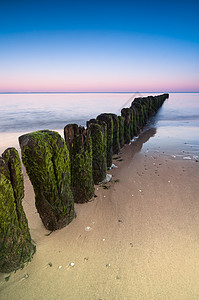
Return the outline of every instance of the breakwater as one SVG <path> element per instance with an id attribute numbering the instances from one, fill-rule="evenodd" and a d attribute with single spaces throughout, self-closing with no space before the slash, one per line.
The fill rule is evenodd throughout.
<path id="1" fill-rule="evenodd" d="M 140 133 L 150 116 L 155 114 L 166 98 L 168 98 L 168 94 L 163 94 L 155 97 L 135 98 L 130 107 L 122 109 L 120 117 L 112 113 L 100 114 L 96 119 L 92 119 L 87 122 L 87 128 L 80 127 L 75 124 L 66 125 L 64 132 L 65 141 L 56 132 L 45 130 L 27 134 L 20 137 L 19 141 L 21 149 L 23 162 L 34 189 L 35 195 L 35 204 L 42 221 L 45 227 L 50 230 L 55 230 L 63 227 L 72 221 L 75 215 L 74 206 L 74 202 L 83 203 L 90 201 L 94 195 L 94 184 L 101 182 L 106 178 L 107 168 L 111 167 L 113 154 L 117 154 L 124 145 L 130 142 L 132 138 Z M 10 195 L 14 193 L 14 186 L 15 180 L 11 179 L 13 175 L 5 176 L 5 170 L 0 169 L 0 212 L 1 216 L 0 221 L 0 237 L 4 236 L 4 240 L 0 240 L 0 259 L 3 263 L 4 267 L 0 266 L 0 272 L 9 272 L 16 269 L 29 260 L 33 252 L 28 226 L 24 226 L 24 222 L 20 216 L 16 198 L 6 197 L 8 189 L 7 184 L 11 189 Z M 17 238 L 23 235 L 29 236 L 21 247 L 23 253 L 28 253 L 19 260 L 16 259 L 17 263 L 13 263 L 9 255 L 8 248 L 4 242 L 5 238 L 12 231 L 10 229 L 6 232 L 6 228 L 21 228 L 23 227 L 23 234 L 18 230 L 16 234 L 16 238 L 11 239 L 15 234 L 14 232 L 8 240 L 12 240 L 12 245 L 18 245 Z M 3 162 L 10 168 L 11 163 L 8 157 L 2 155 Z M 7 217 L 3 214 L 6 209 L 8 215 L 15 215 L 15 219 Z M 24 214 L 22 204 L 23 194 L 19 199 L 21 206 L 23 216 Z M 12 254 L 17 254 L 20 250 L 13 248 Z M 7 258 L 11 264 L 8 269 L 5 262 Z M 29 244 L 29 250 L 24 247 Z M 16 219 L 15 223 L 12 222 Z"/>

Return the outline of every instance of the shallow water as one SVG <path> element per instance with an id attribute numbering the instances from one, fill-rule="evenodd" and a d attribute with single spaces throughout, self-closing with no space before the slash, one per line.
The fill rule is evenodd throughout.
<path id="1" fill-rule="evenodd" d="M 153 93 L 148 94 L 144 93 L 140 94 L 120 93 L 89 93 L 68 94 L 0 94 L 0 152 L 4 151 L 8 147 L 13 146 L 19 149 L 18 142 L 18 136 L 27 132 L 44 129 L 56 130 L 63 135 L 63 129 L 66 124 L 73 123 L 85 126 L 87 120 L 94 118 L 99 114 L 103 112 L 111 112 L 120 115 L 121 108 L 129 106 L 134 97 L 153 95 Z M 167 99 L 155 117 L 151 119 L 148 127 L 156 128 L 156 134 L 143 146 L 143 150 L 152 149 L 158 151 L 173 153 L 173 155 L 182 155 L 190 153 L 195 156 L 199 154 L 199 93 L 171 93 L 169 99 Z"/>
<path id="2" fill-rule="evenodd" d="M 150 120 L 148 126 L 156 128 L 156 134 L 143 146 L 143 150 L 150 149 L 153 151 L 155 150 L 158 152 L 163 152 L 169 155 L 176 159 L 180 158 L 185 159 L 189 157 L 193 159 L 198 158 L 199 154 L 199 93 L 171 93 L 169 99 L 166 100 L 161 108 L 155 117 Z"/>

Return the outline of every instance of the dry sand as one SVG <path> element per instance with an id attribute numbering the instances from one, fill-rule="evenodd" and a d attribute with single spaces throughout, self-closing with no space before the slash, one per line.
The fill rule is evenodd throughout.
<path id="1" fill-rule="evenodd" d="M 176 160 L 157 152 L 140 152 L 142 145 L 148 138 L 149 133 L 145 133 L 134 143 L 123 148 L 121 156 L 123 161 L 113 160 L 118 167 L 108 172 L 113 174 L 113 181 L 107 184 L 111 188 L 95 187 L 97 198 L 92 202 L 76 205 L 77 218 L 68 226 L 47 236 L 48 232 L 43 226 L 34 206 L 34 195 L 32 187 L 26 175 L 25 178 L 25 191 L 24 206 L 29 223 L 32 237 L 38 249 L 32 261 L 24 269 L 12 274 L 8 282 L 5 281 L 6 274 L 0 274 L 0 300 L 38 299 L 76 299 L 94 300 L 153 299 L 199 299 L 199 187 L 198 183 L 199 173 L 199 162 Z M 74 262 L 74 266 L 69 265 Z"/>

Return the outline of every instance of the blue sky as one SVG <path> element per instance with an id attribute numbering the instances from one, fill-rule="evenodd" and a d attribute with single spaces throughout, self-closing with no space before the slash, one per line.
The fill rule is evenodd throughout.
<path id="1" fill-rule="evenodd" d="M 29 91 L 64 91 L 68 92 L 83 91 L 159 91 L 163 92 L 178 91 L 199 91 L 199 1 L 125 1 L 36 1 L 28 0 L 8 1 L 0 0 L 0 92 Z"/>

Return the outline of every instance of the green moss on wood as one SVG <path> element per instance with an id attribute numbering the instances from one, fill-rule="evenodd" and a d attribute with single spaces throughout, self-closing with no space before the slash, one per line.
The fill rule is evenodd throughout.
<path id="1" fill-rule="evenodd" d="M 138 98 L 134 100 L 131 106 L 131 109 L 135 109 L 137 114 L 138 120 L 138 125 L 139 131 L 142 129 L 145 123 L 144 118 L 144 111 L 141 103 L 140 102 L 140 98 Z"/>
<path id="2" fill-rule="evenodd" d="M 77 124 L 70 124 L 65 126 L 64 130 L 65 140 L 70 152 L 71 168 L 71 189 L 73 193 L 75 203 L 84 203 L 90 201 L 94 194 L 94 186 L 92 168 L 92 141 L 90 131 L 85 129 L 85 128 L 80 126 L 79 128 Z"/>
<path id="3" fill-rule="evenodd" d="M 163 95 L 151 96 L 140 98 L 135 98 L 131 105 L 131 109 L 132 107 L 136 107 L 139 112 L 140 117 L 139 120 L 139 125 L 140 127 L 145 125 L 147 122 L 149 117 L 155 114 L 164 102 L 169 96 L 169 94 L 161 94 Z"/>
<path id="4" fill-rule="evenodd" d="M 121 110 L 121 114 L 124 119 L 124 143 L 127 144 L 130 142 L 131 138 L 131 110 L 128 108 L 124 108 Z"/>
<path id="5" fill-rule="evenodd" d="M 139 121 L 138 120 L 139 117 L 135 108 L 133 107 L 131 107 L 132 115 L 132 120 L 133 124 L 132 129 L 132 133 L 133 137 L 138 135 L 139 133 L 139 129 L 140 131 L 138 124 Z"/>
<path id="6" fill-rule="evenodd" d="M 124 117 L 122 116 L 118 116 L 119 124 L 119 137 L 120 147 L 121 149 L 124 145 Z"/>
<path id="7" fill-rule="evenodd" d="M 117 115 L 116 114 L 108 113 L 110 114 L 106 114 L 111 116 L 113 121 L 113 154 L 118 154 L 120 152 L 120 148 L 119 131 L 119 120 Z"/>
<path id="8" fill-rule="evenodd" d="M 88 128 L 90 129 L 92 141 L 92 165 L 93 179 L 95 184 L 97 184 L 103 181 L 106 177 L 107 167 L 106 154 L 107 134 L 107 127 L 106 123 L 102 122 L 101 124 L 98 124 L 98 120 L 93 119 L 88 122 L 87 123 Z"/>
<path id="9" fill-rule="evenodd" d="M 14 193 L 14 198 L 15 196 L 16 201 L 20 201 L 23 199 L 24 195 L 24 181 L 23 177 L 21 164 L 19 156 L 17 150 L 14 148 L 7 148 L 2 155 L 2 157 L 6 159 L 8 165 L 10 176 L 10 178 Z"/>
<path id="10" fill-rule="evenodd" d="M 107 166 L 108 168 L 111 167 L 112 163 L 113 149 L 113 120 L 110 114 L 109 114 L 103 113 L 105 114 L 99 114 L 101 115 L 97 116 L 97 120 L 101 122 L 105 122 L 107 126 Z"/>
<path id="11" fill-rule="evenodd" d="M 123 108 L 121 112 L 121 114 L 124 118 L 124 140 L 125 144 L 129 143 L 131 139 L 132 139 L 135 135 L 136 137 L 146 124 L 150 116 L 154 115 L 161 106 L 165 100 L 169 97 L 169 94 L 162 94 L 164 95 L 159 95 L 154 97 L 152 96 L 136 98 L 133 101 L 130 108 Z"/>
<path id="12" fill-rule="evenodd" d="M 128 144 L 135 135 L 136 137 L 146 124 L 150 116 L 156 113 L 157 111 L 163 103 L 169 96 L 168 94 L 162 94 L 164 95 L 159 95 L 154 97 L 152 96 L 136 98 L 133 101 L 130 108 L 123 108 L 121 112 L 121 114 L 124 118 L 124 143 Z"/>
<path id="13" fill-rule="evenodd" d="M 130 139 L 132 140 L 134 136 L 134 119 L 133 112 L 129 107 L 130 113 Z"/>
<path id="14" fill-rule="evenodd" d="M 19 156 L 17 150 L 13 148 L 9 148 L 4 152 L 0 158 L 0 272 L 11 272 L 23 266 L 25 262 L 30 261 L 35 250 L 35 246 L 31 243 L 31 239 L 29 231 L 28 224 L 22 205 L 22 199 L 24 195 L 24 189 L 23 178 Z"/>
<path id="15" fill-rule="evenodd" d="M 35 204 L 44 225 L 49 230 L 54 230 L 62 228 L 72 221 L 75 215 L 74 208 L 74 202 L 72 192 L 70 188 L 71 177 L 70 170 L 70 162 L 69 153 L 65 142 L 57 132 L 44 130 L 27 134 L 20 137 L 19 140 L 22 152 L 22 159 L 29 177 L 33 185 L 35 193 Z"/>

